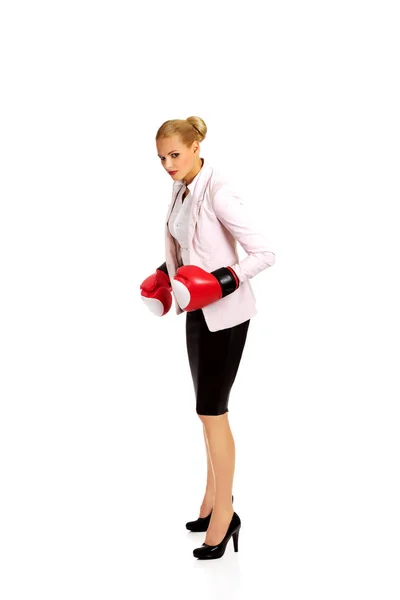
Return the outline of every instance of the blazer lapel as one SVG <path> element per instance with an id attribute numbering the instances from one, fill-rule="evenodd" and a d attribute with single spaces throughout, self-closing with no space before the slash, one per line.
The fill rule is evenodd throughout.
<path id="1" fill-rule="evenodd" d="M 212 168 L 204 158 L 204 163 L 194 184 L 194 188 L 190 190 L 192 195 L 192 203 L 188 225 L 188 246 L 191 247 L 193 237 L 198 216 L 205 193 L 213 172 Z M 166 246 L 171 251 L 174 244 L 175 243 L 168 229 L 168 223 L 174 204 L 179 193 L 184 185 L 181 181 L 175 181 L 173 185 L 172 195 L 170 204 L 168 208 L 165 224 Z M 191 184 L 189 184 L 189 190 Z"/>
<path id="2" fill-rule="evenodd" d="M 173 187 L 171 201 L 167 211 L 166 224 L 167 225 L 170 216 L 174 205 L 174 203 L 181 189 L 185 185 L 180 181 L 178 181 L 173 183 Z"/>
<path id="3" fill-rule="evenodd" d="M 199 173 L 199 177 L 196 181 L 192 193 L 193 196 L 191 209 L 188 226 L 188 245 L 190 248 L 198 216 L 204 197 L 206 188 L 210 180 L 212 173 L 212 169 L 205 160 L 203 167 Z"/>

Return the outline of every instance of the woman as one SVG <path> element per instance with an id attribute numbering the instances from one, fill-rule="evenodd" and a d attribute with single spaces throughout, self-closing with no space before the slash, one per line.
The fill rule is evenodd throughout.
<path id="1" fill-rule="evenodd" d="M 235 446 L 228 419 L 228 403 L 230 391 L 236 376 L 246 339 L 250 320 L 257 313 L 254 294 L 249 279 L 275 263 L 275 254 L 269 250 L 267 243 L 246 211 L 242 201 L 228 183 L 200 154 L 200 142 L 206 137 L 207 127 L 201 118 L 192 116 L 185 120 L 176 119 L 167 121 L 159 128 L 156 137 L 157 152 L 163 166 L 173 180 L 173 194 L 166 218 L 165 237 L 166 261 L 141 284 L 142 299 L 157 316 L 166 315 L 175 299 L 177 315 L 186 312 L 186 340 L 188 356 L 196 397 L 196 411 L 202 423 L 207 455 L 207 484 L 198 519 L 185 524 L 190 531 L 207 531 L 204 544 L 192 552 L 199 559 L 219 558 L 223 555 L 229 539 L 233 536 L 234 550 L 238 551 L 238 538 L 241 522 L 233 507 L 232 489 L 235 463 Z M 248 256 L 239 262 L 237 251 L 238 241 Z"/>

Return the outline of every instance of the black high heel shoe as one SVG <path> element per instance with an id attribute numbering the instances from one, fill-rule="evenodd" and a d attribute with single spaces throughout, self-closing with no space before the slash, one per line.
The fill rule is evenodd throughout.
<path id="1" fill-rule="evenodd" d="M 203 532 L 207 531 L 211 518 L 212 513 L 212 509 L 211 512 L 208 516 L 204 517 L 200 517 L 196 520 L 194 521 L 190 521 L 186 523 L 186 528 L 191 531 L 194 532 Z M 232 496 L 232 504 L 234 499 L 233 494 Z"/>
<path id="2" fill-rule="evenodd" d="M 228 528 L 227 532 L 221 542 L 216 545 L 210 545 L 203 543 L 202 547 L 194 548 L 193 553 L 194 557 L 201 559 L 216 559 L 221 557 L 224 555 L 226 547 L 230 537 L 233 537 L 234 551 L 238 553 L 238 538 L 241 525 L 241 521 L 237 513 L 235 511 Z"/>

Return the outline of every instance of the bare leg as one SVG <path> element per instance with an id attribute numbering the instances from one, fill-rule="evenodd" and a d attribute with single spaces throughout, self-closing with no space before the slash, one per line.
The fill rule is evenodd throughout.
<path id="1" fill-rule="evenodd" d="M 228 528 L 234 512 L 232 504 L 232 491 L 235 466 L 235 446 L 233 437 L 228 420 L 228 411 L 222 415 L 213 416 L 203 415 L 198 415 L 202 421 L 205 429 L 215 481 L 215 494 L 213 511 L 206 536 L 205 543 L 211 545 L 215 545 L 221 542 Z"/>
<path id="2" fill-rule="evenodd" d="M 209 447 L 207 438 L 206 431 L 204 424 L 203 425 L 203 432 L 206 450 L 207 460 L 207 480 L 206 489 L 202 505 L 201 505 L 199 517 L 204 517 L 208 516 L 213 508 L 214 502 L 215 488 L 214 473 L 212 463 L 211 463 Z"/>

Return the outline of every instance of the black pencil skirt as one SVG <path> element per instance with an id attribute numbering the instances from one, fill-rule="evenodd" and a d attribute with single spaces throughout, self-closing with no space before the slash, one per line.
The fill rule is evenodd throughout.
<path id="1" fill-rule="evenodd" d="M 202 309 L 186 313 L 186 339 L 188 356 L 196 398 L 196 412 L 201 415 L 220 415 L 228 412 L 228 404 L 230 392 L 238 370 L 248 331 L 250 319 L 234 327 L 212 332 L 208 329 Z"/>

